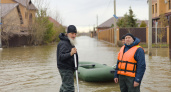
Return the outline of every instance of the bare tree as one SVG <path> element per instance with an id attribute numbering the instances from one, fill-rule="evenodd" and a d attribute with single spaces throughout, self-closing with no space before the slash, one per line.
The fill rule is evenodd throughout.
<path id="1" fill-rule="evenodd" d="M 33 2 L 36 6 L 37 10 L 38 9 L 36 13 L 36 17 L 34 21 L 34 23 L 30 24 L 29 23 L 28 29 L 29 29 L 28 31 L 30 35 L 28 43 L 31 44 L 38 45 L 42 43 L 45 31 L 47 30 L 46 26 L 47 22 L 47 10 L 49 5 L 47 0 L 34 0 L 34 2 Z M 28 4 L 27 7 L 29 7 L 29 3 L 26 4 Z M 29 10 L 28 11 L 29 13 Z"/>
<path id="2" fill-rule="evenodd" d="M 158 27 L 161 29 L 159 30 L 158 31 L 157 37 L 158 36 L 160 40 L 160 46 L 161 48 L 162 39 L 165 35 L 166 33 L 166 29 L 165 31 L 167 24 L 168 26 L 168 21 L 166 17 L 165 18 L 165 14 L 161 14 L 159 17 L 160 19 L 158 21 L 158 25 L 159 23 Z"/>
<path id="3" fill-rule="evenodd" d="M 49 6 L 49 1 L 47 0 L 35 0 L 34 2 L 38 10 L 36 14 L 36 16 L 34 24 L 32 26 L 29 30 L 30 36 L 31 34 L 30 38 L 31 38 L 29 42 L 32 43 L 34 43 L 34 45 L 38 45 L 42 43 L 44 40 L 45 35 L 47 35 L 47 32 L 51 26 L 47 26 L 49 25 L 49 16 L 51 15 L 48 15 L 50 11 L 48 10 Z M 53 29 L 56 32 L 52 32 L 54 33 L 52 37 L 50 38 L 54 39 L 56 39 L 52 41 L 57 41 L 58 39 L 59 32 L 60 33 L 65 31 L 65 28 L 61 25 L 62 23 L 62 18 L 60 17 L 58 12 L 55 12 L 57 13 L 53 15 L 55 19 L 58 23 L 61 23 L 58 25 L 57 26 L 54 22 Z"/>
<path id="4" fill-rule="evenodd" d="M 20 23 L 16 23 L 20 20 L 16 20 L 18 19 L 14 16 L 13 17 L 3 18 L 2 21 L 3 25 L 2 26 L 2 39 L 5 43 L 8 48 L 9 46 L 9 41 L 13 36 L 19 32 L 20 28 Z"/>
<path id="5" fill-rule="evenodd" d="M 35 7 L 39 10 L 46 9 L 46 10 L 50 8 L 49 7 L 50 2 L 49 1 L 51 0 L 34 0 L 33 3 L 37 6 Z"/>
<path id="6" fill-rule="evenodd" d="M 63 20 L 62 17 L 61 18 L 59 14 L 56 10 L 55 19 L 59 24 L 58 26 L 54 26 L 54 28 L 56 32 L 55 37 L 56 41 L 59 41 L 58 35 L 61 33 L 65 33 L 65 27 L 63 26 L 62 25 Z"/>
<path id="7" fill-rule="evenodd" d="M 46 11 L 45 10 L 41 10 L 37 17 L 35 19 L 35 23 L 34 21 L 33 26 L 32 24 L 29 30 L 30 38 L 31 36 L 30 43 L 32 43 L 35 45 L 38 45 L 42 43 L 45 33 L 47 29 L 48 17 L 46 15 Z"/>

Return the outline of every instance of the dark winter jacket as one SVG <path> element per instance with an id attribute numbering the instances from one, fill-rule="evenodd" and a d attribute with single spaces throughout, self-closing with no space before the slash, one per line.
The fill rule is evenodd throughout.
<path id="1" fill-rule="evenodd" d="M 145 56 L 144 50 L 142 48 L 138 48 L 134 56 L 134 58 L 137 62 L 137 66 L 135 78 L 134 80 L 139 83 L 141 83 L 141 81 L 143 77 L 144 73 L 146 69 Z M 130 49 L 132 47 L 139 44 L 140 42 L 141 41 L 137 38 L 134 39 L 136 40 L 132 43 L 134 44 L 128 45 L 125 44 L 125 46 L 124 53 Z M 118 66 L 116 66 L 116 69 L 114 78 L 118 78 L 117 70 Z M 117 63 L 118 65 L 118 60 Z"/>
<path id="2" fill-rule="evenodd" d="M 60 42 L 58 43 L 57 50 L 57 65 L 58 69 L 69 69 L 74 71 L 75 70 L 74 55 L 72 56 L 70 55 L 71 49 L 75 47 L 76 46 L 72 46 L 68 38 L 64 33 L 60 33 L 59 38 L 60 38 Z M 77 67 L 78 65 L 78 55 L 76 52 L 77 62 Z"/>

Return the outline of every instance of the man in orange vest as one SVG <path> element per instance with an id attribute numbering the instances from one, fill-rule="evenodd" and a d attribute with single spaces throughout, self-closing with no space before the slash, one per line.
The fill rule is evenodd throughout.
<path id="1" fill-rule="evenodd" d="M 116 69 L 114 77 L 114 82 L 117 83 L 119 82 L 121 92 L 140 92 L 140 87 L 141 81 L 143 77 L 144 73 L 146 69 L 145 56 L 144 50 L 143 48 L 139 46 L 140 40 L 132 35 L 133 34 L 127 33 L 125 36 L 125 43 L 123 47 L 122 46 L 118 55 L 118 57 Z"/>

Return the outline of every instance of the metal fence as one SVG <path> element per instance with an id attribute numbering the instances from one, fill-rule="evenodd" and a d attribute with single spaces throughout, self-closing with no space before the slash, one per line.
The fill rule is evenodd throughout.
<path id="1" fill-rule="evenodd" d="M 118 28 L 117 31 L 117 40 L 121 40 L 122 36 L 128 33 L 130 33 L 134 35 L 136 37 L 140 39 L 142 43 L 147 43 L 148 41 L 148 28 Z M 115 29 L 112 28 L 108 29 L 102 30 L 98 32 L 98 39 L 108 41 L 113 43 L 114 36 L 113 32 L 114 30 Z M 169 40 L 167 36 L 168 36 L 168 31 L 169 27 L 168 29 L 166 28 L 157 28 L 157 34 L 159 35 L 161 31 L 161 29 L 164 29 L 164 34 L 162 38 L 162 43 L 168 43 L 168 39 Z M 156 28 L 152 28 L 152 43 L 155 43 L 156 41 Z M 159 37 L 158 35 L 157 37 L 157 43 L 158 43 L 160 42 Z"/>

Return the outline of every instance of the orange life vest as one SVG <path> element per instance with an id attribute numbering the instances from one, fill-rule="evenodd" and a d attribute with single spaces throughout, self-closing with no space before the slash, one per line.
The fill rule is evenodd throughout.
<path id="1" fill-rule="evenodd" d="M 122 46 L 118 55 L 118 61 L 119 59 L 118 66 L 118 70 L 117 74 L 128 76 L 133 77 L 135 77 L 136 71 L 137 62 L 134 58 L 134 56 L 138 48 L 140 48 L 140 46 L 136 45 L 138 46 L 134 46 L 124 53 L 123 54 L 125 46 Z"/>

